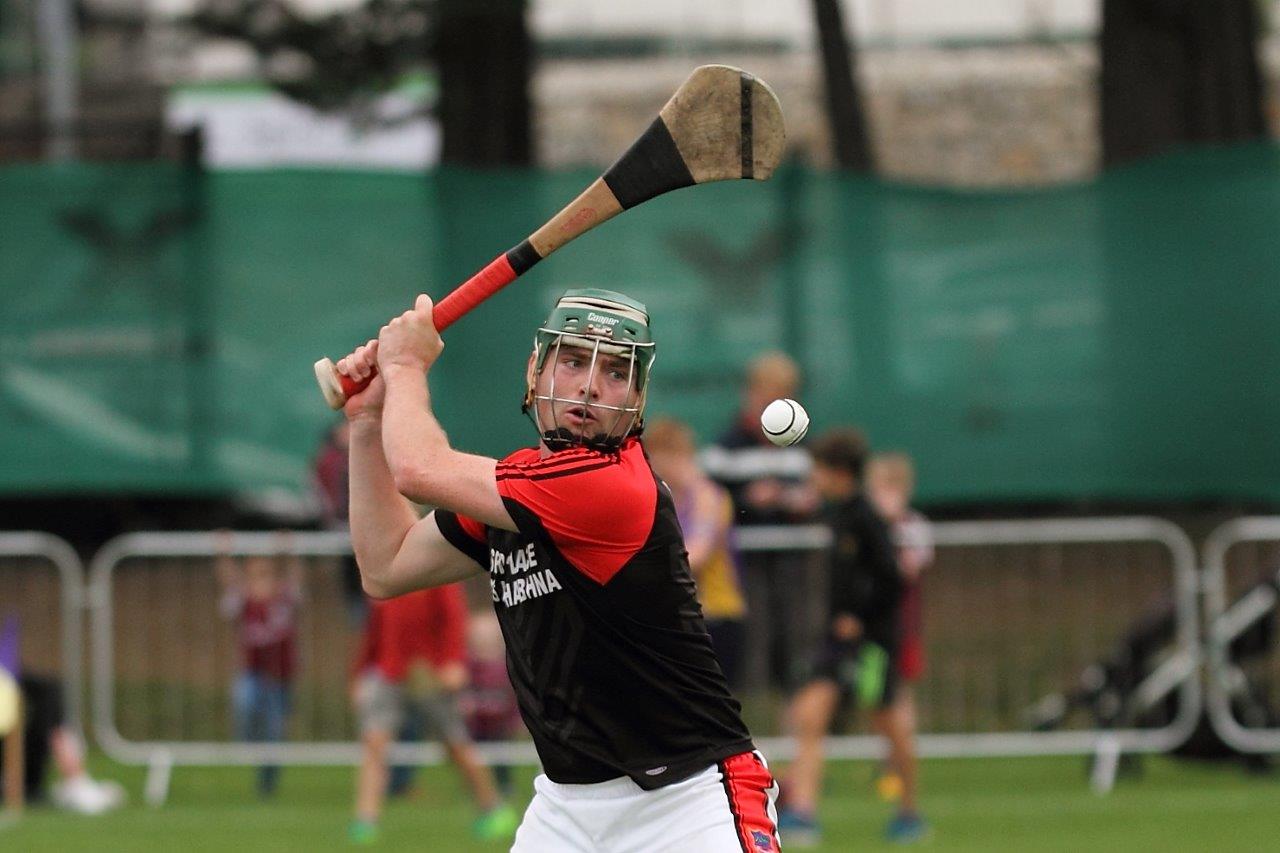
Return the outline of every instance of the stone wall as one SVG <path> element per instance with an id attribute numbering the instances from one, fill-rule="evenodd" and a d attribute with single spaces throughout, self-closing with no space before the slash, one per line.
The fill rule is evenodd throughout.
<path id="1" fill-rule="evenodd" d="M 1096 173 L 1100 164 L 1098 77 L 1100 60 L 1095 45 L 1084 42 L 1000 47 L 871 49 L 858 54 L 859 72 L 879 173 L 896 180 L 966 187 L 1030 186 L 1084 180 Z M 794 154 L 817 166 L 830 165 L 830 140 L 823 109 L 820 71 L 815 54 L 695 57 L 544 62 L 535 76 L 538 154 L 544 164 L 554 167 L 587 164 L 603 167 L 612 161 L 648 122 L 693 66 L 706 62 L 722 62 L 748 68 L 775 87 L 783 106 Z M 1269 87 L 1267 109 L 1273 136 L 1280 136 L 1280 38 L 1271 37 L 1259 51 Z"/>

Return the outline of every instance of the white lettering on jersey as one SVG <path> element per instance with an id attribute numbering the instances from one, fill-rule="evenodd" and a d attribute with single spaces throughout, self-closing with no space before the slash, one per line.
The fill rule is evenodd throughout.
<path id="1" fill-rule="evenodd" d="M 530 543 L 511 552 L 490 548 L 490 575 L 491 597 L 494 602 L 501 602 L 506 607 L 516 606 L 524 602 L 561 589 L 561 584 L 550 569 L 538 571 L 538 562 L 535 545 Z"/>
<path id="2" fill-rule="evenodd" d="M 525 547 L 518 549 L 514 552 L 505 552 L 494 548 L 490 548 L 490 575 L 514 575 L 535 569 L 538 565 L 534 543 L 529 543 Z"/>

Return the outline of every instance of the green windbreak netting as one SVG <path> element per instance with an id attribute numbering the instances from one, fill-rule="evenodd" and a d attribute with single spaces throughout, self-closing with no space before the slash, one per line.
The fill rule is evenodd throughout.
<path id="1" fill-rule="evenodd" d="M 1012 193 L 973 193 L 911 188 L 787 167 L 768 184 L 733 183 L 680 191 L 635 209 L 567 247 L 452 329 L 432 382 L 438 413 L 458 447 L 498 455 L 533 439 L 519 412 L 523 367 L 537 322 L 565 286 L 598 285 L 623 290 L 649 303 L 660 343 L 650 412 L 679 415 L 710 440 L 732 418 L 742 364 L 764 348 L 782 347 L 802 360 L 814 433 L 837 423 L 860 423 L 878 446 L 909 449 L 919 461 L 924 499 L 1280 497 L 1280 459 L 1271 434 L 1280 414 L 1276 383 L 1280 313 L 1280 152 L 1266 146 L 1182 153 L 1120 170 L 1087 185 Z M 0 170 L 0 492 L 14 494 L 76 490 L 215 491 L 305 487 L 309 457 L 332 417 L 314 389 L 310 365 L 319 355 L 343 355 L 424 290 L 438 297 L 542 222 L 594 177 L 588 173 L 438 171 L 429 175 L 316 172 L 190 173 L 169 165 L 111 166 L 13 166 Z"/>

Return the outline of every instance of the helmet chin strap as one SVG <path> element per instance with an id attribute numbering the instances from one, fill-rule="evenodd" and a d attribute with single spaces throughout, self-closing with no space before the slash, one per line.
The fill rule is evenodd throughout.
<path id="1" fill-rule="evenodd" d="M 552 451 L 558 451 L 580 446 L 595 450 L 610 452 L 620 448 L 625 436 L 611 436 L 604 434 L 599 434 L 590 437 L 573 435 L 570 431 L 562 427 L 542 433 L 541 439 Z"/>
<path id="2" fill-rule="evenodd" d="M 539 431 L 542 440 L 553 452 L 580 446 L 595 450 L 610 452 L 618 450 L 627 438 L 633 435 L 637 436 L 643 431 L 643 421 L 638 416 L 638 412 L 632 412 L 629 427 L 616 434 L 613 431 L 591 435 L 576 435 L 565 427 L 555 426 L 544 430 L 536 411 L 536 406 L 526 406 L 524 410 Z"/>

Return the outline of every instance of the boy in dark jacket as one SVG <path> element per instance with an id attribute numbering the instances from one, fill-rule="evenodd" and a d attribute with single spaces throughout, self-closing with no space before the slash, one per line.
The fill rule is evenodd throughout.
<path id="1" fill-rule="evenodd" d="M 828 631 L 806 681 L 792 700 L 787 723 L 797 740 L 797 755 L 782 791 L 786 805 L 779 824 L 787 840 L 798 846 L 819 840 L 820 831 L 815 816 L 823 769 L 822 742 L 842 705 L 852 700 L 871 711 L 874 726 L 888 739 L 893 766 L 903 768 L 904 789 L 899 812 L 890 823 L 886 833 L 893 841 L 911 841 L 923 836 L 926 828 L 916 813 L 913 735 L 890 712 L 896 694 L 899 644 L 898 607 L 902 592 L 902 581 L 888 527 L 863 494 L 862 482 L 868 447 L 860 431 L 838 428 L 818 439 L 811 448 L 814 460 L 813 484 L 825 501 L 826 521 L 833 533 L 829 553 Z"/>

